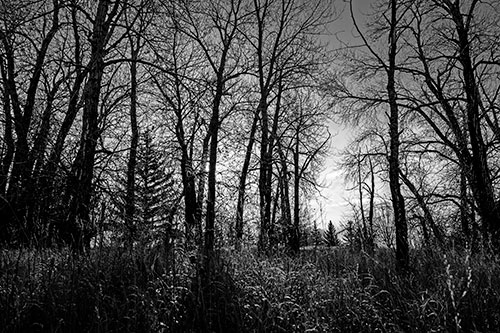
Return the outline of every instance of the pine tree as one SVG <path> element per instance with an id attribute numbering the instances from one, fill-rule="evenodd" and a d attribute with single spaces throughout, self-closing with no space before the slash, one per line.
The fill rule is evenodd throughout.
<path id="1" fill-rule="evenodd" d="M 343 225 L 344 233 L 343 241 L 351 250 L 356 251 L 360 251 L 362 242 L 361 243 L 362 238 L 361 235 L 362 235 L 360 226 L 358 222 L 354 222 L 353 220 L 348 220 L 346 224 Z"/>
<path id="2" fill-rule="evenodd" d="M 168 164 L 164 155 L 155 143 L 152 131 L 148 129 L 140 135 L 140 142 L 137 151 L 137 157 L 135 189 L 135 206 L 133 218 L 126 222 L 125 213 L 125 194 L 126 180 L 120 177 L 119 184 L 121 193 L 117 196 L 114 205 L 116 214 L 122 222 L 123 235 L 124 241 L 133 243 L 138 242 L 144 244 L 167 237 L 168 238 L 167 234 L 173 232 L 172 219 L 175 204 L 174 200 L 177 196 L 174 187 L 173 172 L 168 168 Z"/>
<path id="3" fill-rule="evenodd" d="M 336 229 L 332 221 L 329 221 L 328 228 L 325 234 L 324 239 L 325 244 L 330 247 L 341 245 L 337 235 Z"/>
<path id="4" fill-rule="evenodd" d="M 143 241 L 149 241 L 159 236 L 154 231 L 164 227 L 166 223 L 170 223 L 169 218 L 170 212 L 172 208 L 173 188 L 173 171 L 167 170 L 165 158 L 161 152 L 153 141 L 152 133 L 149 130 L 141 135 L 141 141 L 138 152 L 136 197 L 136 210 L 137 238 Z"/>

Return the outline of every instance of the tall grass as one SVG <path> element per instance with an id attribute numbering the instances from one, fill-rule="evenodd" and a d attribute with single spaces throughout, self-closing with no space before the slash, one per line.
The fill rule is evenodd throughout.
<path id="1" fill-rule="evenodd" d="M 412 254 L 412 270 L 405 275 L 395 274 L 392 252 L 380 249 L 371 256 L 341 248 L 304 251 L 297 258 L 279 254 L 263 258 L 250 251 L 221 254 L 208 285 L 202 284 L 203 270 L 183 252 L 167 253 L 152 249 L 130 253 L 117 248 L 95 249 L 88 256 L 77 256 L 66 250 L 4 250 L 0 252 L 0 330 L 7 332 L 375 332 L 495 332 L 500 328 L 500 261 L 497 256 L 486 253 L 472 254 L 466 251 L 447 251 L 415 250 Z"/>

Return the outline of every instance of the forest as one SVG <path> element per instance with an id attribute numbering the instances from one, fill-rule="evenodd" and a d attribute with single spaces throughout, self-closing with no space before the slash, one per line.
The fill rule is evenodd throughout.
<path id="1" fill-rule="evenodd" d="M 500 320 L 500 2 L 494 0 L 0 0 L 0 332 L 499 332 Z M 324 224 L 313 203 L 329 185 L 321 179 L 327 165 L 341 171 L 348 198 L 326 198 L 333 202 L 348 201 L 349 212 L 340 220 Z M 333 154 L 337 128 L 349 131 L 349 144 Z"/>

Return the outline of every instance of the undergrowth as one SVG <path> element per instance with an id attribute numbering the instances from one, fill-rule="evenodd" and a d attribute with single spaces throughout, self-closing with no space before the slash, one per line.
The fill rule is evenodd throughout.
<path id="1" fill-rule="evenodd" d="M 497 256 L 483 253 L 472 254 L 465 251 L 446 251 L 415 250 L 412 254 L 412 270 L 403 275 L 395 273 L 392 252 L 380 249 L 373 255 L 352 252 L 344 248 L 305 251 L 295 258 L 284 254 L 262 257 L 250 251 L 221 253 L 209 280 L 193 258 L 181 251 L 174 253 L 153 249 L 130 252 L 117 248 L 94 249 L 87 256 L 77 256 L 66 250 L 4 250 L 0 252 L 0 331 L 5 332 L 460 332 L 495 332 L 500 326 L 500 261 Z"/>

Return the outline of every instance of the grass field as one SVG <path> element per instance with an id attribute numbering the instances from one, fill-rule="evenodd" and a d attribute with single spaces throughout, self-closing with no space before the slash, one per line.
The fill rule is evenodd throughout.
<path id="1" fill-rule="evenodd" d="M 402 277 L 394 272 L 392 254 L 387 250 L 378 249 L 372 257 L 362 253 L 354 253 L 345 248 L 305 250 L 297 258 L 279 254 L 268 257 L 259 257 L 251 251 L 236 253 L 226 252 L 219 258 L 210 286 L 204 290 L 199 286 L 200 269 L 182 252 L 166 254 L 156 250 L 128 252 L 118 249 L 95 249 L 88 256 L 76 256 L 66 250 L 5 250 L 0 253 L 0 326 L 2 332 L 455 332 L 494 332 L 500 329 L 500 261 L 497 256 L 479 253 L 471 255 L 466 251 L 412 251 L 412 270 Z"/>

